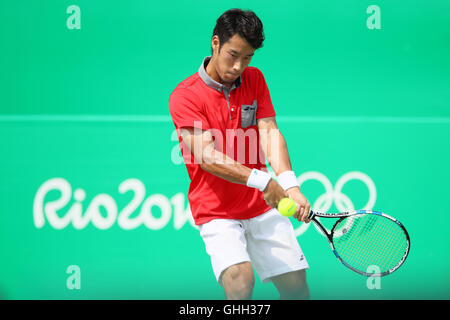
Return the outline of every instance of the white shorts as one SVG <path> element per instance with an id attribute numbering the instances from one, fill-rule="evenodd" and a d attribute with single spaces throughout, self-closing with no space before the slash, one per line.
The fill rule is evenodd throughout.
<path id="1" fill-rule="evenodd" d="M 221 275 L 230 266 L 243 262 L 250 262 L 263 283 L 270 282 L 270 278 L 288 272 L 310 268 L 297 241 L 292 224 L 289 218 L 282 216 L 276 209 L 272 209 L 254 218 L 242 220 L 230 219 L 216 219 L 199 226 L 200 234 L 203 239 L 207 252 L 210 256 L 213 270 L 218 283 L 222 286 Z"/>

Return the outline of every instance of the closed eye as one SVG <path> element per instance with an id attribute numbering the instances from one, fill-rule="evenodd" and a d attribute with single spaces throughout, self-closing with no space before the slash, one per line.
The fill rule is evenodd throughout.
<path id="1" fill-rule="evenodd" d="M 238 57 L 240 56 L 232 51 L 230 52 L 228 52 L 230 56 L 234 59 L 240 58 Z M 244 57 L 244 60 L 249 61 L 250 61 L 253 55 L 253 54 L 249 55 L 248 55 Z"/>

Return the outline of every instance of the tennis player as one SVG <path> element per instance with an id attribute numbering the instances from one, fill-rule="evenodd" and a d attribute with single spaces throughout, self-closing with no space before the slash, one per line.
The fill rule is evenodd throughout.
<path id="1" fill-rule="evenodd" d="M 249 66 L 255 51 L 263 45 L 264 38 L 263 25 L 254 12 L 232 9 L 225 12 L 217 19 L 211 42 L 213 55 L 204 58 L 197 73 L 180 82 L 169 97 L 169 109 L 178 134 L 181 151 L 191 181 L 188 193 L 188 197 L 192 214 L 211 260 L 213 271 L 218 282 L 224 289 L 226 299 L 251 299 L 255 280 L 253 268 L 264 283 L 272 281 L 280 294 L 280 299 L 309 299 L 305 270 L 309 266 L 298 243 L 290 220 L 279 213 L 276 208 L 279 201 L 285 197 L 290 197 L 298 204 L 294 218 L 307 223 L 310 204 L 300 190 L 296 175 L 292 170 L 285 139 L 278 129 L 268 87 L 260 70 Z M 272 179 L 266 168 L 266 158 L 278 178 Z"/>

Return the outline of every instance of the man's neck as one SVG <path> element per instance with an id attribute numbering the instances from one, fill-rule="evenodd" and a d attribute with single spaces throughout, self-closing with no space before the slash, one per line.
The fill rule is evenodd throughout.
<path id="1" fill-rule="evenodd" d="M 221 84 L 229 88 L 231 88 L 233 84 L 231 83 L 223 82 L 220 78 L 216 70 L 215 66 L 214 62 L 215 63 L 214 57 L 212 57 L 209 61 L 205 69 L 207 73 L 212 79 Z"/>

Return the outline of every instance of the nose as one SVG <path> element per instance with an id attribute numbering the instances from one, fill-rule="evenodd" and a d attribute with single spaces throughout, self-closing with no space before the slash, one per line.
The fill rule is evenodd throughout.
<path id="1" fill-rule="evenodd" d="M 239 73 L 240 72 L 242 63 L 239 60 L 235 62 L 233 66 L 233 70 L 235 73 Z"/>

